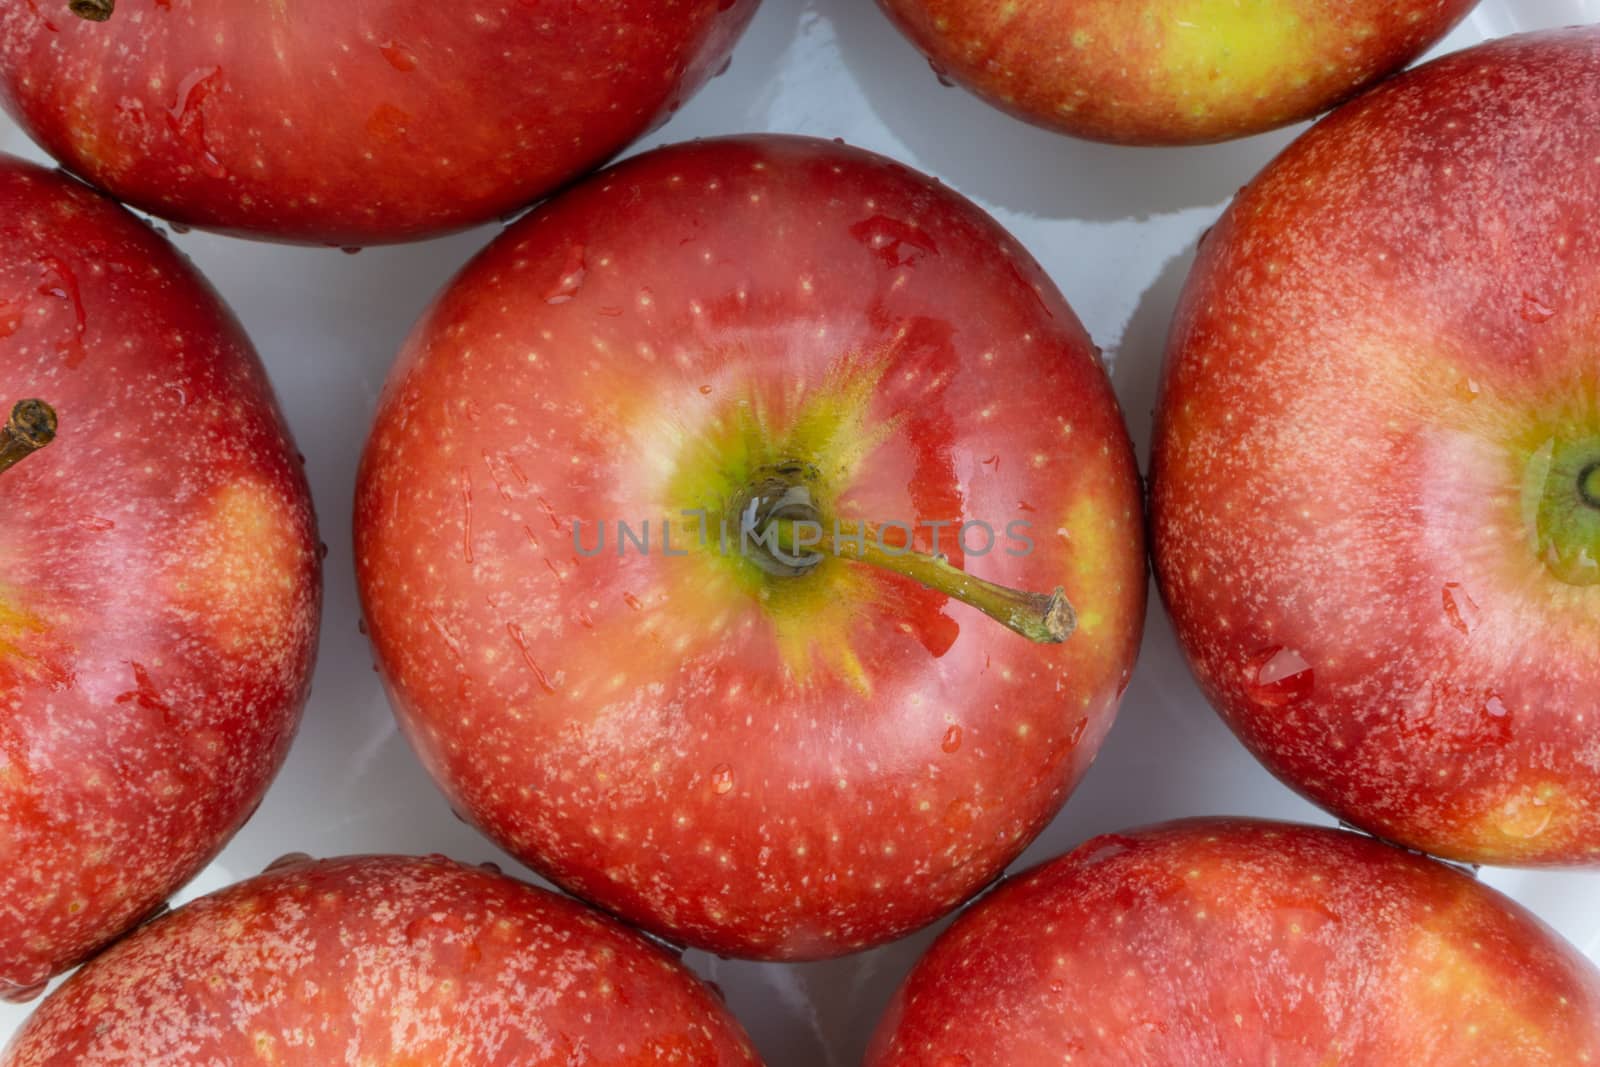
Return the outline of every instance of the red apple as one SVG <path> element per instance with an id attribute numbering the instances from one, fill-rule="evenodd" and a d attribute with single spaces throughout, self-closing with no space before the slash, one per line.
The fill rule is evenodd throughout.
<path id="1" fill-rule="evenodd" d="M 717 998 L 675 959 L 625 928 L 571 901 L 483 869 L 468 868 L 440 858 L 364 857 L 316 862 L 298 859 L 195 903 L 151 925 L 92 962 L 43 1003 L 0 1060 L 3 1067 L 264 1064 L 292 1067 L 381 1064 L 387 1067 L 642 1067 L 649 1065 L 724 1067 L 760 1064 L 745 1035 Z"/>
<path id="2" fill-rule="evenodd" d="M 1203 246 L 1172 331 L 1154 448 L 1152 497 L 1156 564 L 1176 630 L 1205 691 L 1237 733 L 1274 773 L 1316 802 L 1378 835 L 1448 858 L 1488 864 L 1597 865 L 1600 856 L 1600 242 L 1600 26 L 1499 41 L 1433 63 L 1344 108 L 1297 143 L 1244 192 Z"/>
<path id="3" fill-rule="evenodd" d="M 320 576 L 314 518 L 303 471 L 261 366 L 236 321 L 197 273 L 150 227 L 70 178 L 0 156 L 0 406 L 14 415 L 0 434 L 0 875 L 0 996 L 19 998 L 133 925 L 197 872 L 251 814 L 284 757 L 306 697 L 319 624 Z"/>
<path id="4" fill-rule="evenodd" d="M 0 102 L 63 165 L 139 208 L 183 224 L 279 240 L 352 246 L 412 239 L 486 222 L 521 208 L 601 163 L 662 122 L 724 64 L 759 0 L 382 0 L 357 4 L 341 0 L 74 0 L 18 0 L 0 5 Z"/>
<path id="5" fill-rule="evenodd" d="M 1569 1067 L 1600 1062 L 1600 971 L 1528 912 L 1457 870 L 1352 833 L 1254 821 L 1214 819 L 1184 822 L 1101 838 L 1007 883 L 966 914 L 934 944 L 897 994 L 866 1056 L 866 1067 L 1120 1067 L 1124 1065 L 1326 1067 L 1338 1064 L 1428 1067 Z"/>
<path id="6" fill-rule="evenodd" d="M 502 236 L 449 287 L 412 336 L 386 389 L 358 479 L 357 572 L 377 658 L 404 729 L 461 812 L 515 855 L 579 894 L 654 931 L 731 956 L 807 958 L 841 954 L 893 938 L 945 914 L 997 875 L 1056 813 L 1100 746 L 1134 662 L 1146 601 L 1138 478 L 1122 419 L 1096 351 L 1069 307 L 1028 253 L 971 203 L 899 164 L 827 141 L 752 136 L 672 147 L 623 164 L 546 205 Z M 820 553 L 798 551 L 807 515 L 827 541 Z M 751 508 L 770 549 L 738 542 Z M 635 543 L 648 520 L 650 550 Z"/>
<path id="7" fill-rule="evenodd" d="M 1477 0 L 1039 0 L 1027 3 L 999 3 L 992 0 L 879 0 L 880 5 L 940 72 L 1008 112 L 1034 124 L 1094 140 L 1143 145 L 1197 144 L 1254 134 L 1313 117 L 1407 65 L 1438 41 L 1477 4 Z"/>

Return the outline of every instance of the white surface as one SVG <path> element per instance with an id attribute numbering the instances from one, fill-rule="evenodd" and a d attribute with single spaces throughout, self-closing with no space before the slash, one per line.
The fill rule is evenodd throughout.
<path id="1" fill-rule="evenodd" d="M 699 136 L 769 129 L 841 138 L 933 173 L 992 212 L 1040 258 L 1106 352 L 1142 458 L 1148 454 L 1150 418 L 1166 328 L 1198 238 L 1232 195 L 1291 138 L 1293 130 L 1214 148 L 1135 151 L 1078 142 L 1027 127 L 936 81 L 925 62 L 896 34 L 870 0 L 767 0 L 728 72 L 642 147 Z M 240 314 L 271 372 L 308 465 L 329 555 L 324 632 L 315 692 L 290 761 L 254 820 L 180 900 L 255 874 L 281 853 L 441 852 L 463 860 L 509 862 L 488 841 L 455 819 L 396 731 L 360 633 L 351 555 L 350 508 L 358 455 L 390 360 L 424 304 L 497 230 L 489 227 L 450 239 L 348 256 L 332 251 L 283 248 L 192 233 L 176 238 Z M 1117 726 L 1097 763 L 1066 809 L 1023 859 L 1029 865 L 1067 850 L 1096 833 L 1199 814 L 1246 814 L 1327 823 L 1327 819 L 1266 775 L 1205 706 L 1180 658 L 1167 622 L 1154 598 L 1144 652 Z M 872 953 L 827 964 L 787 966 L 725 962 L 691 952 L 690 964 L 719 983 L 772 1067 L 854 1067 L 889 995 L 932 937 L 931 931 Z M 1592 956 L 1600 960 L 1600 876 L 1489 871 L 1482 878 L 1525 903 Z M 1441 50 L 1519 30 L 1600 21 L 1600 0 L 1487 0 Z M 42 158 L 8 120 L 0 116 L 0 149 Z M 0 1045 L 21 1024 L 27 1010 L 0 1005 Z"/>

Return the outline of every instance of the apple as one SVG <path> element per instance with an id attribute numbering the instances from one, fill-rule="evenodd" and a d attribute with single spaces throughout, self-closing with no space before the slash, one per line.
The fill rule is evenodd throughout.
<path id="1" fill-rule="evenodd" d="M 747 1038 L 712 991 L 665 951 L 582 905 L 488 870 L 459 865 L 440 857 L 369 856 L 316 862 L 293 856 L 256 878 L 195 902 L 140 931 L 85 967 L 43 1003 L 0 1059 L 2 1067 L 150 1065 L 193 1067 L 246 1063 L 314 1067 L 338 1063 L 418 1067 L 619 1067 L 649 1064 L 719 1067 L 760 1064 Z"/>
<path id="2" fill-rule="evenodd" d="M 449 0 L 387 0 L 357 4 L 336 0 L 263 0 L 75 0 L 31 0 L 0 5 L 0 103 L 64 166 L 134 206 L 178 223 L 253 237 L 354 247 L 421 238 L 482 223 L 517 211 L 601 163 L 664 121 L 724 64 L 760 0 Z"/>
<path id="3" fill-rule="evenodd" d="M 1203 245 L 1171 332 L 1153 452 L 1153 542 L 1160 583 L 1183 647 L 1206 693 L 1244 742 L 1284 781 L 1349 822 L 1399 843 L 1462 862 L 1538 866 L 1600 865 L 1600 239 L 1600 26 L 1499 40 L 1422 67 L 1339 111 L 1298 141 L 1242 194 Z"/>
<path id="4" fill-rule="evenodd" d="M 1476 5 L 1477 0 L 1038 0 L 1024 4 L 975 0 L 878 0 L 881 6 L 943 76 L 967 87 L 995 106 L 1036 125 L 1093 140 L 1140 145 L 1182 145 L 1221 141 L 1258 133 L 1313 117 L 1409 64 L 1439 40 Z"/>
<path id="5" fill-rule="evenodd" d="M 0 997 L 21 999 L 137 922 L 198 871 L 249 817 L 286 754 L 307 694 L 318 630 L 321 588 L 315 523 L 304 473 L 262 367 L 237 322 L 192 267 L 147 225 L 71 178 L 0 156 L 0 408 L 10 413 L 0 440 Z"/>
<path id="6" fill-rule="evenodd" d="M 460 812 L 514 855 L 577 894 L 659 934 L 730 956 L 815 959 L 859 950 L 930 923 L 991 881 L 1053 817 L 1100 748 L 1134 663 L 1146 604 L 1140 485 L 1127 434 L 1098 353 L 1066 302 L 1023 248 L 969 201 L 894 162 L 828 141 L 762 135 L 677 145 L 625 162 L 550 202 L 504 233 L 449 286 L 412 334 L 384 392 L 358 478 L 355 530 L 358 579 L 376 658 L 403 729 Z"/>
<path id="7" fill-rule="evenodd" d="M 1349 832 L 1239 819 L 1204 819 L 1108 835 L 1008 882 L 961 917 L 929 950 L 897 993 L 867 1053 L 865 1067 L 1041 1067 L 1158 1064 L 1188 1067 L 1223 1064 L 1328 1067 L 1335 1064 L 1493 1067 L 1600 1063 L 1600 970 L 1516 903 L 1450 867 Z"/>

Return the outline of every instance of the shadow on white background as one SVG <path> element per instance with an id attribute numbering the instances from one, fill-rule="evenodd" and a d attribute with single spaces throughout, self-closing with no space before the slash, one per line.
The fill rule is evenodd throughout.
<path id="1" fill-rule="evenodd" d="M 939 82 L 868 0 L 767 0 L 728 71 L 642 147 L 694 137 L 768 129 L 840 138 L 911 163 L 978 201 L 1027 244 L 1072 302 L 1106 354 L 1142 460 L 1147 456 L 1152 408 L 1167 324 L 1199 238 L 1234 192 L 1292 138 L 1292 130 L 1224 146 L 1169 150 L 1116 148 L 1079 142 L 1028 127 Z M 283 853 L 436 852 L 520 870 L 483 837 L 457 821 L 396 731 L 360 633 L 351 554 L 350 508 L 359 453 L 390 360 L 427 301 L 498 229 L 490 227 L 438 241 L 347 255 L 242 242 L 195 233 L 175 237 L 240 314 L 272 374 L 307 463 L 329 553 L 324 633 L 314 695 L 289 763 L 256 817 L 180 901 L 251 875 Z M 1094 834 L 1192 814 L 1247 814 L 1325 823 L 1329 820 L 1268 777 L 1209 711 L 1187 675 L 1166 619 L 1154 601 L 1144 652 L 1117 726 L 1081 789 L 1023 860 L 1028 865 L 1068 850 Z M 894 988 L 934 934 L 930 931 L 877 951 L 833 963 L 789 966 L 727 962 L 691 952 L 690 964 L 719 983 L 772 1067 L 853 1067 Z M 1521 900 L 1592 955 L 1600 955 L 1600 876 L 1494 871 L 1483 878 Z M 1600 0 L 1489 0 L 1440 48 L 1444 51 L 1517 30 L 1600 20 Z M 0 149 L 42 158 L 8 120 L 0 117 Z M 0 1005 L 0 1045 L 20 1023 L 27 1010 Z"/>

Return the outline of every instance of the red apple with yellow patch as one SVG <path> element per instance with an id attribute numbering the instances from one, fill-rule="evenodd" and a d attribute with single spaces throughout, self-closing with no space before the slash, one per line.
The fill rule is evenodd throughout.
<path id="1" fill-rule="evenodd" d="M 1204 244 L 1173 325 L 1154 445 L 1152 502 L 1156 568 L 1178 635 L 1206 693 L 1242 739 L 1280 778 L 1349 822 L 1410 847 L 1472 863 L 1541 866 L 1600 865 L 1600 232 L 1600 26 L 1499 40 L 1415 70 L 1336 113 L 1295 144 L 1242 194 Z"/>
<path id="2" fill-rule="evenodd" d="M 183 1067 L 246 1064 L 310 1067 L 380 1064 L 391 1067 L 760 1067 L 748 1040 L 713 992 L 666 952 L 584 906 L 501 875 L 444 860 L 377 856 L 322 861 L 289 859 L 262 876 L 188 905 L 134 935 L 85 967 L 43 1003 L 0 1060 L 4 1067 L 120 1067 L 131 1064 Z"/>
<path id="3" fill-rule="evenodd" d="M 140 209 L 178 223 L 266 239 L 351 246 L 411 240 L 484 223 L 517 211 L 600 164 L 663 122 L 725 64 L 760 0 L 371 0 L 258 0 L 17 0 L 0 5 L 0 104 L 62 165 Z"/>
<path id="4" fill-rule="evenodd" d="M 314 519 L 303 470 L 260 364 L 236 321 L 193 269 L 149 226 L 68 177 L 0 156 L 0 404 L 13 414 L 0 439 L 0 996 L 21 997 L 131 927 L 198 871 L 253 811 L 285 755 L 307 694 L 318 628 L 320 577 Z"/>
<path id="5" fill-rule="evenodd" d="M 994 878 L 1052 818 L 1097 752 L 1133 668 L 1146 596 L 1138 476 L 1120 413 L 1096 351 L 1067 304 L 1027 252 L 967 200 L 891 161 L 829 142 L 769 135 L 675 146 L 627 162 L 562 195 L 504 234 L 448 288 L 413 334 L 387 385 L 358 481 L 357 572 L 377 658 L 404 729 L 460 811 L 518 857 L 585 898 L 661 934 L 732 956 L 808 959 L 846 953 L 902 935 L 946 913 Z"/>
<path id="6" fill-rule="evenodd" d="M 1247 136 L 1313 117 L 1414 61 L 1477 5 L 1477 0 L 1034 0 L 1001 4 L 990 0 L 878 0 L 884 10 L 942 73 L 999 107 L 1034 124 L 1094 140 L 1143 145 L 1197 144 Z"/>
<path id="7" fill-rule="evenodd" d="M 1338 1064 L 1431 1067 L 1573 1067 L 1600 1062 L 1600 970 L 1528 912 L 1457 870 L 1349 832 L 1246 820 L 1207 819 L 1099 837 L 1070 854 L 1009 881 L 962 917 L 935 943 L 898 992 L 866 1056 L 866 1067 L 1121 1067 L 1125 1065 L 1327 1067 Z"/>

